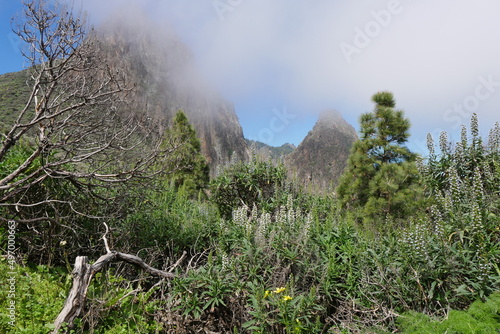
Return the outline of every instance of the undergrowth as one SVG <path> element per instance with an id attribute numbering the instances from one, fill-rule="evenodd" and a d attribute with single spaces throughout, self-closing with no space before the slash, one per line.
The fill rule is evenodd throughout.
<path id="1" fill-rule="evenodd" d="M 474 129 L 471 141 L 463 134 L 461 143 L 453 146 L 442 135 L 439 156 L 432 148 L 429 161 L 419 167 L 429 205 L 408 216 L 403 223 L 387 218 L 375 223 L 391 228 L 363 229 L 339 209 L 334 196 L 313 196 L 294 191 L 278 178 L 275 186 L 269 187 L 272 179 L 243 175 L 229 180 L 252 188 L 252 198 L 241 196 L 237 205 L 223 206 L 224 212 L 219 211 L 221 204 L 232 202 L 222 191 L 214 202 L 165 185 L 161 192 L 146 192 L 130 215 L 123 219 L 110 222 L 109 242 L 113 249 L 138 255 L 156 268 L 174 271 L 176 278 L 169 280 L 159 280 L 128 265 L 114 264 L 96 276 L 89 289 L 87 304 L 72 333 L 304 333 L 363 333 L 367 332 L 436 333 L 498 333 L 500 277 L 500 208 L 499 201 L 500 163 L 500 126 L 491 133 L 488 146 L 481 143 Z M 47 333 L 62 306 L 71 281 L 68 271 L 40 266 L 31 269 L 19 260 L 15 274 L 16 332 L 9 325 L 7 306 L 10 301 L 8 288 L 0 291 L 0 332 Z M 236 173 L 281 173 L 275 166 L 258 163 L 259 169 L 237 169 Z M 9 282 L 8 265 L 5 256 L 0 259 L 0 277 L 2 282 Z M 56 253 L 72 245 L 53 242 Z M 3 228 L 0 249 L 6 249 L 7 239 Z M 19 233 L 19 246 L 30 240 Z M 219 187 L 231 186 L 224 182 L 214 182 Z M 68 264 L 75 260 L 73 256 L 65 255 Z"/>
<path id="2" fill-rule="evenodd" d="M 401 332 L 408 334 L 443 334 L 447 333 L 476 334 L 489 334 L 500 333 L 500 292 L 495 292 L 484 302 L 479 300 L 473 303 L 468 309 L 463 311 L 455 310 L 451 310 L 447 315 L 445 319 L 440 320 L 421 313 L 412 312 L 408 312 L 399 317 L 398 324 Z"/>

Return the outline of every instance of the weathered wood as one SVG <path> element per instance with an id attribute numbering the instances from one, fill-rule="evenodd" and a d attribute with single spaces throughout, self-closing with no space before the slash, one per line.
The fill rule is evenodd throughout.
<path id="1" fill-rule="evenodd" d="M 81 315 L 85 304 L 88 288 L 94 275 L 102 269 L 108 263 L 116 261 L 123 261 L 137 266 L 141 268 L 145 271 L 153 275 L 165 278 L 173 278 L 177 276 L 170 272 L 166 272 L 152 267 L 147 264 L 140 258 L 134 255 L 117 252 L 110 252 L 101 256 L 94 264 L 90 265 L 86 256 L 80 256 L 76 258 L 74 268 L 72 273 L 73 277 L 73 283 L 62 310 L 54 322 L 54 329 L 52 334 L 61 333 L 62 326 L 67 326 L 64 330 L 68 329 L 72 327 L 75 319 Z"/>
<path id="2" fill-rule="evenodd" d="M 171 272 L 167 272 L 160 270 L 154 268 L 145 263 L 143 260 L 136 256 L 128 254 L 117 252 L 116 255 L 117 259 L 124 261 L 128 263 L 136 265 L 140 267 L 145 271 L 151 274 L 156 276 L 160 276 L 166 278 L 173 278 L 177 276 Z"/>
<path id="3" fill-rule="evenodd" d="M 88 258 L 85 256 L 80 256 L 76 258 L 74 268 L 72 273 L 73 277 L 73 281 L 72 286 L 62 310 L 56 319 L 54 324 L 55 328 L 53 332 L 54 334 L 59 332 L 64 324 L 72 325 L 75 319 L 80 315 L 85 303 L 87 291 L 92 277 L 91 265 L 87 264 Z"/>

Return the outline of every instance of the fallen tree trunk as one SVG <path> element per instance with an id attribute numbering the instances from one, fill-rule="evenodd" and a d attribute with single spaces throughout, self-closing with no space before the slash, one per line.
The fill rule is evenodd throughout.
<path id="1" fill-rule="evenodd" d="M 72 327 L 75 319 L 81 315 L 85 304 L 88 288 L 94 275 L 102 269 L 107 264 L 111 262 L 122 261 L 138 266 L 148 273 L 165 278 L 173 278 L 177 276 L 173 273 L 160 270 L 154 268 L 145 263 L 141 258 L 133 255 L 110 251 L 107 245 L 106 238 L 105 240 L 108 253 L 102 256 L 93 264 L 89 264 L 87 256 L 80 256 L 76 258 L 74 268 L 72 272 L 73 278 L 72 286 L 62 310 L 54 322 L 55 327 L 52 334 L 62 333 L 60 331 L 64 326 L 65 330 Z"/>

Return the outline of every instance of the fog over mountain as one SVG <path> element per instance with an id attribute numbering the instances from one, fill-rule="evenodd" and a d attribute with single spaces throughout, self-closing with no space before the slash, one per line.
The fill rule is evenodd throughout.
<path id="1" fill-rule="evenodd" d="M 135 87 L 131 100 L 135 113 L 147 113 L 149 119 L 153 119 L 155 124 L 162 124 L 164 128 L 170 123 L 177 111 L 182 110 L 196 130 L 201 143 L 201 149 L 210 167 L 210 173 L 213 177 L 227 164 L 232 160 L 247 161 L 249 154 L 248 147 L 232 103 L 223 98 L 203 81 L 194 65 L 191 52 L 168 25 L 163 26 L 147 19 L 146 15 L 139 7 L 133 12 L 130 7 L 123 11 L 114 13 L 96 28 L 109 53 L 127 74 L 128 78 Z"/>
<path id="2" fill-rule="evenodd" d="M 372 110 L 371 95 L 380 90 L 394 91 L 398 107 L 405 110 L 413 125 L 410 145 L 418 151 L 423 148 L 427 131 L 437 134 L 442 130 L 458 133 L 461 124 L 468 124 L 472 113 L 477 112 L 485 134 L 491 124 L 499 120 L 498 111 L 500 104 L 500 70 L 497 64 L 500 51 L 500 22 L 497 18 L 500 11 L 500 3 L 492 0 L 464 1 L 445 0 L 441 2 L 401 0 L 359 2 L 333 1 L 299 1 L 231 0 L 192 2 L 175 0 L 109 1 L 85 0 L 84 4 L 96 21 L 103 20 L 112 12 L 141 8 L 148 14 L 148 18 L 171 25 L 192 50 L 197 65 L 205 78 L 229 100 L 235 103 L 237 112 L 244 121 L 243 126 L 246 136 L 257 138 L 260 131 L 269 125 L 273 108 L 285 107 L 298 118 L 274 137 L 278 141 L 294 129 L 304 136 L 321 110 L 338 109 L 355 128 L 360 114 Z M 299 130 L 309 116 L 307 129 Z"/>

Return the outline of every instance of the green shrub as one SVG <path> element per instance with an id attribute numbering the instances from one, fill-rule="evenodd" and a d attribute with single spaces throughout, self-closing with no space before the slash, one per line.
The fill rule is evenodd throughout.
<path id="1" fill-rule="evenodd" d="M 193 330 L 205 330 L 225 332 L 236 329 L 242 333 L 319 333 L 324 329 L 329 310 L 334 310 L 340 298 L 355 291 L 357 286 L 357 255 L 361 253 L 360 240 L 352 226 L 339 224 L 331 218 L 320 220 L 313 206 L 306 212 L 296 205 L 290 195 L 287 201 L 273 214 L 261 211 L 255 206 L 249 213 L 246 207 L 235 209 L 230 220 L 221 220 L 217 235 L 212 239 L 212 246 L 206 253 L 193 258 L 200 264 L 188 271 L 187 275 L 174 280 L 168 304 L 171 308 L 168 312 L 177 314 L 178 326 Z"/>
<path id="2" fill-rule="evenodd" d="M 222 216 L 228 219 L 234 209 L 243 205 L 251 208 L 255 205 L 266 211 L 271 211 L 282 205 L 287 196 L 283 197 L 286 187 L 286 170 L 282 164 L 276 165 L 269 162 L 260 161 L 254 157 L 250 163 L 237 163 L 231 166 L 218 177 L 211 182 L 210 190 L 211 192 L 211 199 L 217 206 Z"/>
<path id="3" fill-rule="evenodd" d="M 14 333 L 45 334 L 54 328 L 53 324 L 57 316 L 62 309 L 71 285 L 71 276 L 65 270 L 41 265 L 32 268 L 16 264 L 13 271 L 6 259 L 3 255 L 0 259 L 0 283 L 7 288 L 0 290 L 0 333 Z M 95 278 L 89 287 L 86 311 L 82 318 L 75 321 L 75 327 L 70 333 L 88 333 L 88 329 L 97 334 L 126 333 L 153 333 L 161 328 L 154 318 L 158 310 L 158 301 L 152 301 L 156 289 L 145 290 L 139 286 L 134 287 L 127 280 L 115 276 L 108 272 L 96 274 Z M 11 301 L 15 301 L 15 318 L 10 318 L 10 311 L 8 307 Z M 11 282 L 15 290 L 10 290 Z"/>
<path id="4" fill-rule="evenodd" d="M 404 314 L 398 318 L 398 324 L 402 333 L 409 334 L 423 334 L 427 333 L 438 334 L 442 333 L 453 334 L 489 334 L 500 333 L 500 293 L 493 293 L 485 302 L 479 300 L 473 303 L 467 311 L 463 311 L 451 310 L 448 315 L 444 320 L 436 320 L 424 314 L 415 312 L 409 312 Z"/>
<path id="5" fill-rule="evenodd" d="M 190 251 L 197 252 L 209 247 L 210 239 L 217 234 L 219 217 L 216 207 L 212 203 L 191 198 L 191 192 L 182 187 L 177 189 L 172 185 L 166 185 L 161 192 L 152 191 L 146 194 L 135 206 L 140 209 L 112 225 L 115 230 L 114 236 L 115 246 L 122 251 L 134 253 L 142 249 L 157 250 L 164 254 L 170 253 L 178 257 L 184 251 Z"/>
<path id="6" fill-rule="evenodd" d="M 163 327 L 155 320 L 160 309 L 159 300 L 155 300 L 154 296 L 158 288 L 146 288 L 149 286 L 148 282 L 144 277 L 140 276 L 131 282 L 127 279 L 115 275 L 111 269 L 106 271 L 97 273 L 88 290 L 88 298 L 86 312 L 81 319 L 76 322 L 76 326 L 72 333 L 87 333 L 90 329 L 91 333 L 100 334 L 123 334 L 127 333 L 134 334 L 139 333 L 146 334 L 159 332 Z"/>
<path id="7" fill-rule="evenodd" d="M 0 280 L 2 283 L 2 287 L 10 287 L 0 289 L 0 332 L 5 333 L 35 333 L 45 334 L 49 332 L 55 319 L 62 308 L 66 297 L 65 295 L 69 287 L 68 275 L 65 271 L 57 269 L 49 269 L 48 267 L 41 265 L 35 268 L 31 268 L 20 265 L 14 265 L 14 270 L 3 256 L 0 259 Z M 15 301 L 15 320 L 9 317 L 10 313 L 8 307 L 12 301 Z M 10 289 L 11 283 L 14 288 L 14 292 Z"/>

